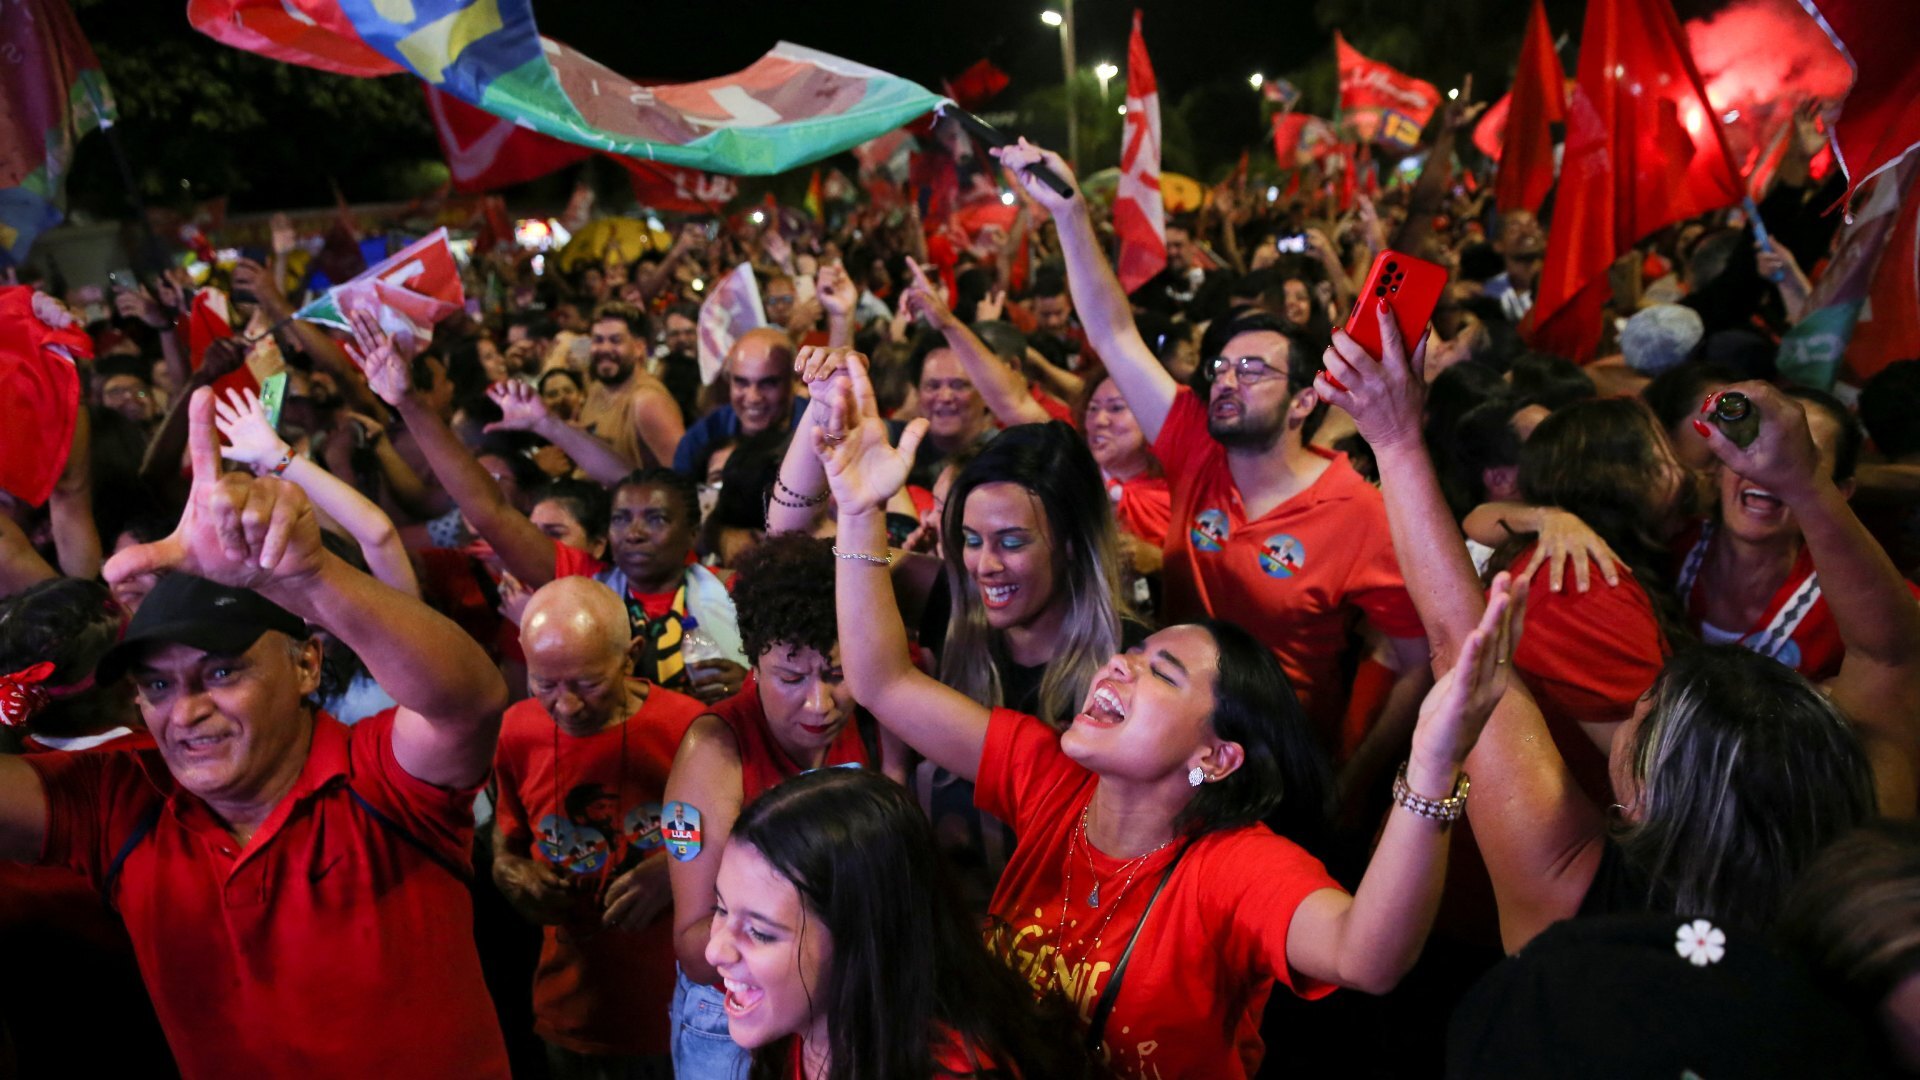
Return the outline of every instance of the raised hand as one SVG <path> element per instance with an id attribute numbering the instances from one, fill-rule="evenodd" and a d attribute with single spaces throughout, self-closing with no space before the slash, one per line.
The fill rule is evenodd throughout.
<path id="1" fill-rule="evenodd" d="M 906 261 L 911 277 L 903 296 L 903 302 L 908 310 L 936 328 L 943 328 L 957 321 L 938 287 L 927 276 L 917 261 L 909 257 Z"/>
<path id="2" fill-rule="evenodd" d="M 289 452 L 289 447 L 268 421 L 262 402 L 252 390 L 233 390 L 225 399 L 215 396 L 215 426 L 230 444 L 223 457 L 249 465 L 258 474 L 278 464 Z"/>
<path id="3" fill-rule="evenodd" d="M 1744 393 L 1759 417 L 1759 430 L 1752 443 L 1743 448 L 1725 435 L 1718 426 L 1706 420 L 1720 394 L 1707 398 L 1693 425 L 1719 459 L 1741 477 L 1788 502 L 1811 493 L 1827 475 L 1819 466 L 1819 457 L 1810 432 L 1803 403 L 1762 382 L 1740 382 L 1721 391 Z"/>
<path id="4" fill-rule="evenodd" d="M 1360 434 L 1377 451 L 1420 441 L 1427 382 L 1424 377 L 1427 337 L 1423 334 L 1410 357 L 1389 305 L 1384 302 L 1377 308 L 1384 355 L 1375 359 L 1341 329 L 1333 331 L 1333 343 L 1324 353 L 1325 369 L 1316 377 L 1315 387 L 1320 399 L 1350 413 Z"/>
<path id="5" fill-rule="evenodd" d="M 276 582 L 288 582 L 318 573 L 326 559 L 317 519 L 307 497 L 298 486 L 275 478 L 257 478 L 221 470 L 213 390 L 198 388 L 189 401 L 189 452 L 193 479 L 187 505 L 174 532 L 163 539 L 123 549 L 107 562 L 104 573 L 110 586 L 141 575 L 171 572 L 189 573 L 235 588 L 257 589 Z"/>
<path id="6" fill-rule="evenodd" d="M 1504 572 L 1495 577 L 1480 624 L 1466 640 L 1453 667 L 1439 677 L 1421 705 L 1412 743 L 1412 759 L 1436 768 L 1458 767 L 1473 749 L 1493 710 L 1511 682 L 1512 658 L 1521 634 L 1528 585 Z"/>
<path id="7" fill-rule="evenodd" d="M 1007 299 L 1007 293 L 1003 290 L 997 290 L 984 297 L 976 303 L 975 322 L 999 320 L 1003 314 Z"/>
<path id="8" fill-rule="evenodd" d="M 1036 202 L 1052 213 L 1061 212 L 1081 200 L 1077 180 L 1064 160 L 1054 153 L 1036 146 L 1021 138 L 1017 143 L 992 150 L 993 157 L 1014 174 L 1023 190 Z M 1044 164 L 1064 180 L 1074 191 L 1073 197 L 1063 197 L 1044 182 L 1030 175 L 1026 170 L 1036 164 Z"/>
<path id="9" fill-rule="evenodd" d="M 165 307 L 145 285 L 134 288 L 116 288 L 114 295 L 114 302 L 117 312 L 124 317 L 135 318 L 155 329 L 165 329 L 173 323 Z"/>
<path id="10" fill-rule="evenodd" d="M 871 383 L 863 364 L 847 366 L 844 378 L 831 385 L 825 421 L 816 423 L 810 432 L 816 454 L 821 461 L 841 514 L 878 512 L 905 483 L 919 445 L 929 426 L 925 418 L 913 420 L 902 433 L 898 447 L 890 446 L 886 425 L 879 414 Z"/>
<path id="11" fill-rule="evenodd" d="M 344 347 L 349 355 L 362 370 L 375 393 L 389 405 L 398 407 L 412 389 L 410 357 L 403 358 L 396 342 L 382 330 L 374 316 L 367 311 L 354 311 L 348 316 L 353 329 L 353 343 Z"/>
<path id="12" fill-rule="evenodd" d="M 551 415 L 537 391 L 531 385 L 515 380 L 508 380 L 491 386 L 486 391 L 489 398 L 502 411 L 502 419 L 488 424 L 482 429 L 486 433 L 501 431 L 533 431 Z"/>
<path id="13" fill-rule="evenodd" d="M 842 347 L 804 346 L 797 352 L 795 363 L 795 372 L 807 387 L 810 399 L 808 418 L 816 426 L 828 423 L 835 388 L 845 378 L 840 374 L 850 367 L 857 365 L 864 371 L 868 362 L 866 357 L 853 349 Z"/>
<path id="14" fill-rule="evenodd" d="M 290 254 L 297 245 L 297 234 L 288 216 L 282 212 L 276 212 L 270 218 L 269 223 L 271 246 L 274 256 L 284 256 Z"/>
<path id="15" fill-rule="evenodd" d="M 816 277 L 816 295 L 829 318 L 839 320 L 850 316 L 858 304 L 858 290 L 842 265 L 831 263 L 822 265 Z"/>
<path id="16" fill-rule="evenodd" d="M 236 292 L 251 292 L 259 301 L 263 309 L 278 315 L 286 309 L 287 303 L 274 274 L 257 262 L 247 259 L 242 259 L 235 264 L 232 273 L 232 285 Z"/>

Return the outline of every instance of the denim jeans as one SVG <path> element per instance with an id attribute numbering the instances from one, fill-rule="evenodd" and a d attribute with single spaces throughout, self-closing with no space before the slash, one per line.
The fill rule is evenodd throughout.
<path id="1" fill-rule="evenodd" d="M 747 1074 L 748 1053 L 732 1041 L 725 1012 L 723 992 L 717 988 L 692 982 L 679 971 L 671 1012 L 671 1053 L 676 1080 L 744 1080 Z"/>

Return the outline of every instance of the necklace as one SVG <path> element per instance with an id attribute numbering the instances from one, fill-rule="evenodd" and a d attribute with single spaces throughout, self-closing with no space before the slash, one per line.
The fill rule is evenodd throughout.
<path id="1" fill-rule="evenodd" d="M 1090 908 L 1100 907 L 1100 894 L 1101 884 L 1097 870 L 1092 861 L 1092 848 L 1087 836 L 1087 827 L 1091 804 L 1083 811 L 1077 831 L 1078 839 L 1093 882 L 1085 901 Z M 1118 877 L 1122 869 L 1127 872 L 1127 880 L 1120 890 L 1122 895 L 1131 883 L 1139 868 L 1148 859 L 1174 842 L 1171 838 L 1161 844 L 1139 855 L 1122 865 L 1121 870 L 1116 870 L 1114 876 Z"/>

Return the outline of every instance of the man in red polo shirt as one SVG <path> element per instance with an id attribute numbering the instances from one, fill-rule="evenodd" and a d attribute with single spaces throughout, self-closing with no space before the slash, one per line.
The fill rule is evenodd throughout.
<path id="1" fill-rule="evenodd" d="M 537 1034 L 546 1042 L 553 1077 L 666 1076 L 671 1074 L 669 1012 L 676 984 L 671 898 L 661 825 L 663 793 L 678 745 L 692 721 L 708 710 L 701 701 L 628 676 L 632 640 L 626 608 L 608 586 L 583 576 L 559 578 L 532 594 L 520 624 L 532 697 L 507 710 L 497 756 L 494 882 L 518 911 L 545 929 L 533 995 Z"/>
<path id="2" fill-rule="evenodd" d="M 1129 303 L 1099 246 L 1085 202 L 1077 193 L 1068 199 L 1022 173 L 1027 189 L 1053 214 L 1068 268 L 1069 287 L 1092 346 L 1107 366 L 1174 487 L 1164 569 L 1165 614 L 1169 622 L 1209 615 L 1240 624 L 1273 650 L 1330 748 L 1347 698 L 1338 676 L 1348 611 L 1357 608 L 1389 645 L 1397 678 L 1371 740 L 1383 755 L 1410 731 L 1429 675 L 1427 643 L 1394 557 L 1381 496 L 1340 455 L 1318 450 L 1308 442 L 1325 409 L 1312 385 L 1323 364 L 1321 349 L 1278 319 L 1245 316 L 1216 334 L 1225 341 L 1219 355 L 1201 361 L 1210 378 L 1206 398 L 1180 386 L 1139 336 Z M 1023 142 L 998 153 L 1016 173 L 1040 160 L 1067 176 L 1062 160 Z"/>
<path id="3" fill-rule="evenodd" d="M 190 401 L 192 492 L 178 529 L 168 538 L 120 552 L 106 566 L 110 583 L 141 572 L 164 575 L 95 676 L 104 683 L 132 670 L 142 715 L 157 748 L 135 752 L 0 757 L 0 858 L 69 866 L 85 875 L 121 915 L 179 1068 L 186 1077 L 305 1076 L 507 1077 L 506 1050 L 478 967 L 467 884 L 473 797 L 489 770 L 507 688 L 480 648 L 447 619 L 325 552 L 312 507 L 296 485 L 221 471 L 211 391 L 201 389 Z M 319 679 L 320 651 L 306 636 L 306 621 L 325 628 L 358 654 L 399 706 L 349 728 L 304 703 Z"/>

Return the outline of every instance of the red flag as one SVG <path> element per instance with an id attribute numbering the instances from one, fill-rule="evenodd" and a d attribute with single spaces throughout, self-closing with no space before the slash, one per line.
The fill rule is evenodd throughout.
<path id="1" fill-rule="evenodd" d="M 1166 265 L 1164 206 L 1160 189 L 1161 124 L 1157 86 L 1141 31 L 1142 12 L 1135 9 L 1128 56 L 1128 81 L 1122 157 L 1113 218 L 1119 242 L 1118 276 L 1123 289 L 1130 294 L 1162 271 Z"/>
<path id="2" fill-rule="evenodd" d="M 1420 132 L 1438 106 L 1441 94 L 1432 84 L 1407 75 L 1386 64 L 1368 58 L 1355 49 L 1336 30 L 1335 37 L 1342 119 L 1352 124 L 1363 141 L 1380 141 L 1406 150 L 1418 144 Z"/>
<path id="3" fill-rule="evenodd" d="M 1510 91 L 1498 99 L 1484 112 L 1475 126 L 1472 141 L 1476 148 L 1491 161 L 1498 162 L 1502 156 L 1505 130 L 1512 101 L 1512 95 Z"/>
<path id="4" fill-rule="evenodd" d="M 44 504 L 53 492 L 68 458 L 80 404 L 80 379 L 74 361 L 92 359 L 93 344 L 78 322 L 56 302 L 28 286 L 0 286 L 0 489 L 33 506 Z"/>
<path id="5" fill-rule="evenodd" d="M 972 65 L 961 74 L 946 84 L 947 93 L 961 108 L 974 113 L 1009 85 L 1009 77 L 989 60 L 983 58 Z"/>
<path id="6" fill-rule="evenodd" d="M 1708 101 L 1669 0 L 1590 0 L 1583 30 L 1578 85 L 1568 109 L 1566 143 L 1545 262 L 1538 285 L 1531 340 L 1535 347 L 1577 359 L 1588 359 L 1598 340 L 1609 265 L 1637 241 L 1671 223 L 1739 202 L 1743 191 L 1725 147 L 1719 120 Z"/>
<path id="7" fill-rule="evenodd" d="M 423 83 L 429 110 L 456 189 L 468 193 L 498 189 L 531 180 L 583 160 L 592 153 L 590 149 L 552 138 L 474 107 Z"/>
<path id="8" fill-rule="evenodd" d="M 1912 61 L 1920 46 L 1920 24 L 1907 12 L 1896 12 L 1881 0 L 1801 0 L 1802 7 L 1812 14 L 1855 72 L 1853 87 L 1844 100 L 1832 133 L 1833 143 L 1847 177 L 1849 199 L 1866 179 L 1892 166 L 1920 144 L 1920 66 Z"/>
<path id="9" fill-rule="evenodd" d="M 1535 0 L 1524 36 L 1503 135 L 1500 163 L 1495 186 L 1495 208 L 1501 212 L 1518 209 L 1537 211 L 1554 183 L 1554 139 L 1551 125 L 1565 122 L 1564 72 L 1554 48 L 1541 0 Z"/>
<path id="10" fill-rule="evenodd" d="M 738 186 L 732 178 L 688 168 L 626 157 L 614 157 L 627 169 L 636 201 L 649 209 L 692 214 L 716 213 L 738 195 Z"/>
<path id="11" fill-rule="evenodd" d="M 719 375 L 725 359 L 735 340 L 750 330 L 768 325 L 757 281 L 750 263 L 741 263 L 713 283 L 701 306 L 698 321 L 698 359 L 703 384 L 711 384 Z"/>

